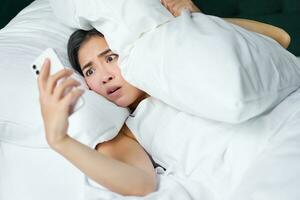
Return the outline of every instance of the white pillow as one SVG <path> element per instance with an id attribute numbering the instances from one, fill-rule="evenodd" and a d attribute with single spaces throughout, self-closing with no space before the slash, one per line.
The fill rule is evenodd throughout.
<path id="1" fill-rule="evenodd" d="M 161 4 L 160 0 L 83 0 L 49 0 L 55 14 L 61 21 L 71 27 L 86 30 L 95 27 L 102 33 L 105 35 L 110 47 L 113 51 L 121 56 L 120 59 L 127 54 L 134 42 L 144 33 L 174 18 L 170 12 Z"/>
<path id="2" fill-rule="evenodd" d="M 127 81 L 151 95 L 180 110 L 201 117 L 224 122 L 237 123 L 245 121 L 271 109 L 300 86 L 300 64 L 298 59 L 272 39 L 249 31 L 229 23 L 220 18 L 199 13 L 191 15 L 187 12 L 183 12 L 183 15 L 170 22 L 163 25 L 144 35 L 137 41 L 129 55 L 127 63 L 121 64 L 124 77 Z"/>
<path id="3" fill-rule="evenodd" d="M 36 57 L 42 53 L 46 48 L 51 47 L 55 49 L 62 62 L 66 66 L 70 66 L 67 57 L 67 43 L 69 35 L 75 30 L 66 27 L 58 22 L 53 14 L 50 6 L 48 0 L 36 0 L 19 14 L 4 28 L 0 32 L 0 89 L 1 93 L 0 104 L 0 140 L 24 146 L 35 147 L 48 147 L 45 139 L 44 132 L 38 99 L 38 91 L 36 81 L 31 72 L 30 65 Z M 92 146 L 99 142 L 111 139 L 118 133 L 129 113 L 127 109 L 118 107 L 91 91 L 86 91 L 83 96 L 84 102 L 84 106 L 70 116 L 69 123 L 69 134 L 83 143 Z"/>

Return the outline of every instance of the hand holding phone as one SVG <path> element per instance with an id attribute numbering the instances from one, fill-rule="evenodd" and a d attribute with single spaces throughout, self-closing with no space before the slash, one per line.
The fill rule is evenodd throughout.
<path id="1" fill-rule="evenodd" d="M 59 59 L 55 52 L 52 48 L 48 48 L 32 63 L 31 68 L 32 71 L 35 77 L 37 78 L 40 73 L 42 67 L 44 63 L 46 58 L 50 59 L 51 64 L 50 71 L 50 76 L 64 69 L 66 69 L 65 68 Z M 84 104 L 84 100 L 82 96 L 81 96 L 73 107 L 73 113 L 80 109 L 83 105 Z M 76 75 L 74 72 L 73 75 L 70 77 L 80 82 L 82 84 L 78 87 L 82 89 L 87 89 L 86 85 L 85 85 L 83 80 L 79 78 L 79 75 Z M 63 79 L 62 79 L 57 82 L 58 85 L 61 81 L 65 80 Z M 70 93 L 70 90 L 66 90 L 65 93 L 66 95 L 69 91 Z"/>

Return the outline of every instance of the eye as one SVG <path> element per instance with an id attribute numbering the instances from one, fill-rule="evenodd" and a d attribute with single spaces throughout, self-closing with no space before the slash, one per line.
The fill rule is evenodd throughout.
<path id="1" fill-rule="evenodd" d="M 108 63 L 112 62 L 118 58 L 118 55 L 116 54 L 112 54 L 107 56 L 106 55 L 105 59 L 107 63 Z"/>
<path id="2" fill-rule="evenodd" d="M 91 76 L 94 72 L 95 70 L 92 68 L 90 68 L 86 70 L 85 73 L 86 78 L 87 77 Z"/>

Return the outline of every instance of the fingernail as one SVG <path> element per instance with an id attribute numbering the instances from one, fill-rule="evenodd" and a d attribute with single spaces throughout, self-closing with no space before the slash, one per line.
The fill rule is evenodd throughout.
<path id="1" fill-rule="evenodd" d="M 45 64 L 50 64 L 51 62 L 52 61 L 48 58 L 45 58 L 44 63 Z"/>

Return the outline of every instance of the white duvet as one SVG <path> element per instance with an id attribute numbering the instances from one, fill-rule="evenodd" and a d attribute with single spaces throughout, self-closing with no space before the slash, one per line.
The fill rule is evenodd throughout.
<path id="1" fill-rule="evenodd" d="M 206 199 L 300 199 L 300 171 L 300 89 L 281 103 L 272 111 L 261 116 L 239 125 L 231 125 L 202 119 L 179 111 L 153 98 L 148 98 L 141 103 L 132 117 L 127 120 L 127 125 L 136 135 L 138 140 L 153 157 L 155 161 L 166 167 L 168 174 L 192 180 L 202 188 L 206 188 L 206 192 L 210 194 Z M 193 194 L 194 188 L 184 185 L 185 188 Z M 201 196 L 193 196 L 192 199 L 202 199 Z"/>

